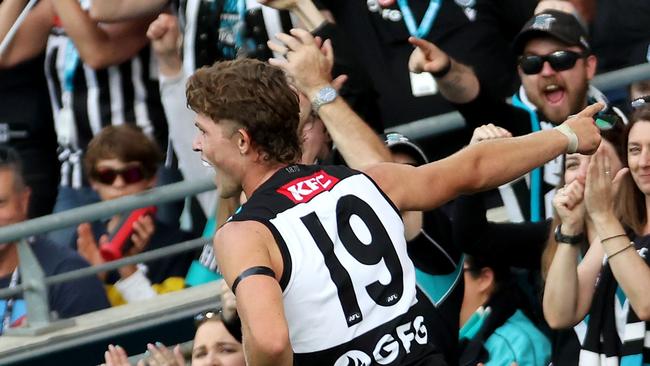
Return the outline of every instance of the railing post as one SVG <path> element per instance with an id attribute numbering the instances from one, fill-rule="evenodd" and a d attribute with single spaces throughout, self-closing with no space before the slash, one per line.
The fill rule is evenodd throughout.
<path id="1" fill-rule="evenodd" d="M 26 288 L 23 294 L 27 310 L 27 325 L 24 327 L 7 329 L 3 334 L 12 335 L 17 335 L 32 336 L 58 329 L 71 326 L 75 324 L 73 319 L 57 320 L 52 321 L 49 306 L 47 288 L 44 273 L 38 261 L 31 248 L 28 240 L 22 239 L 18 244 L 19 265 L 20 277 Z"/>

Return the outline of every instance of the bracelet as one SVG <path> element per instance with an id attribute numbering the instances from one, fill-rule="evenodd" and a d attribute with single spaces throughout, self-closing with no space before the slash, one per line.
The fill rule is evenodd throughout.
<path id="1" fill-rule="evenodd" d="M 601 243 L 604 243 L 605 241 L 619 237 L 627 237 L 627 234 L 623 233 L 624 234 L 619 234 L 604 238 L 605 239 L 601 239 Z"/>
<path id="2" fill-rule="evenodd" d="M 449 56 L 448 58 L 448 62 L 442 69 L 435 72 L 430 72 L 430 73 L 434 78 L 439 79 L 444 77 L 451 71 L 452 67 L 452 60 Z"/>
<path id="3" fill-rule="evenodd" d="M 566 136 L 569 140 L 569 141 L 566 152 L 569 153 L 573 153 L 577 152 L 578 144 L 578 138 L 574 131 L 567 125 L 566 124 L 562 124 L 555 127 L 553 128 L 556 130 L 560 132 Z"/>
<path id="4" fill-rule="evenodd" d="M 607 256 L 607 260 L 610 261 L 613 257 L 630 248 L 633 248 L 634 246 L 631 242 L 629 245 L 617 251 L 610 256 Z"/>

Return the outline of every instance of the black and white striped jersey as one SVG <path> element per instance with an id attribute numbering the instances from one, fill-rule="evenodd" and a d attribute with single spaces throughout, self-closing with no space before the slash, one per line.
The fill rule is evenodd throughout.
<path id="1" fill-rule="evenodd" d="M 407 254 L 403 224 L 397 208 L 368 176 L 343 166 L 315 166 L 293 165 L 280 170 L 259 187 L 231 220 L 236 221 L 254 220 L 263 223 L 273 234 L 283 256 L 284 269 L 280 283 L 283 293 L 284 308 L 296 365 L 376 365 L 438 364 L 440 359 L 428 338 L 427 319 L 434 306 L 416 290 L 414 267 Z"/>
<path id="2" fill-rule="evenodd" d="M 270 7 L 262 6 L 255 0 L 179 0 L 178 5 L 179 18 L 184 35 L 183 52 L 183 65 L 186 75 L 190 75 L 198 68 L 212 64 L 217 61 L 233 59 L 242 56 L 256 58 L 264 61 L 273 56 L 266 42 L 280 32 L 288 33 L 295 22 L 288 11 L 279 11 Z M 238 8 L 246 10 L 241 14 L 238 12 Z M 237 36 L 242 37 L 238 45 Z"/>
<path id="3" fill-rule="evenodd" d="M 159 95 L 157 76 L 157 67 L 153 62 L 149 46 L 145 46 L 135 57 L 121 64 L 98 70 L 94 70 L 80 60 L 71 40 L 60 26 L 53 28 L 47 42 L 45 64 L 45 70 L 59 143 L 59 158 L 62 163 L 61 185 L 77 188 L 85 184 L 81 164 L 83 153 L 89 141 L 105 126 L 133 123 L 141 127 L 145 133 L 155 139 L 165 152 L 167 141 L 167 124 Z"/>

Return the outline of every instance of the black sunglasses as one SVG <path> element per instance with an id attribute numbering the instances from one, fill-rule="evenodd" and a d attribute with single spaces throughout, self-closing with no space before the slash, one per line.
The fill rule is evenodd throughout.
<path id="1" fill-rule="evenodd" d="M 133 165 L 120 169 L 104 168 L 100 168 L 95 170 L 92 175 L 94 179 L 103 184 L 112 185 L 118 176 L 121 176 L 123 180 L 126 184 L 132 184 L 137 183 L 142 181 L 145 177 L 143 169 L 141 165 L 137 164 L 138 165 Z"/>
<path id="2" fill-rule="evenodd" d="M 523 55 L 519 57 L 518 62 L 519 66 L 525 74 L 532 75 L 539 73 L 543 68 L 544 62 L 549 62 L 550 66 L 556 71 L 564 71 L 573 68 L 578 59 L 586 57 L 588 53 L 578 53 L 573 51 L 563 50 L 559 50 L 547 55 Z"/>

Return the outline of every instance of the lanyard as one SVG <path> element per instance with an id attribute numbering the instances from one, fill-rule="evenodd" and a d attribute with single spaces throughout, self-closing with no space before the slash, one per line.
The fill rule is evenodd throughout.
<path id="1" fill-rule="evenodd" d="M 64 90 L 68 92 L 72 92 L 74 84 L 73 85 L 75 71 L 79 62 L 79 54 L 75 46 L 70 39 L 67 44 L 65 49 L 64 68 Z"/>
<path id="2" fill-rule="evenodd" d="M 6 305 L 3 317 L 2 328 L 2 333 L 9 329 L 11 324 L 11 319 L 13 311 L 13 308 L 15 300 L 15 295 L 6 300 Z M 17 267 L 13 272 L 11 278 L 8 288 L 13 288 L 17 286 L 19 278 L 19 272 Z"/>
<path id="3" fill-rule="evenodd" d="M 530 187 L 530 221 L 534 222 L 538 222 L 542 220 L 541 213 L 541 168 L 537 167 L 531 172 Z M 528 112 L 530 117 L 532 133 L 541 130 L 537 113 L 526 106 L 521 100 L 517 94 L 515 94 L 512 99 L 512 105 Z"/>
<path id="4" fill-rule="evenodd" d="M 441 0 L 430 0 L 429 5 L 419 26 L 416 27 L 416 23 L 412 12 L 408 4 L 408 0 L 398 0 L 397 2 L 408 30 L 411 35 L 418 38 L 424 38 L 428 35 L 437 16 L 440 6 Z"/>

